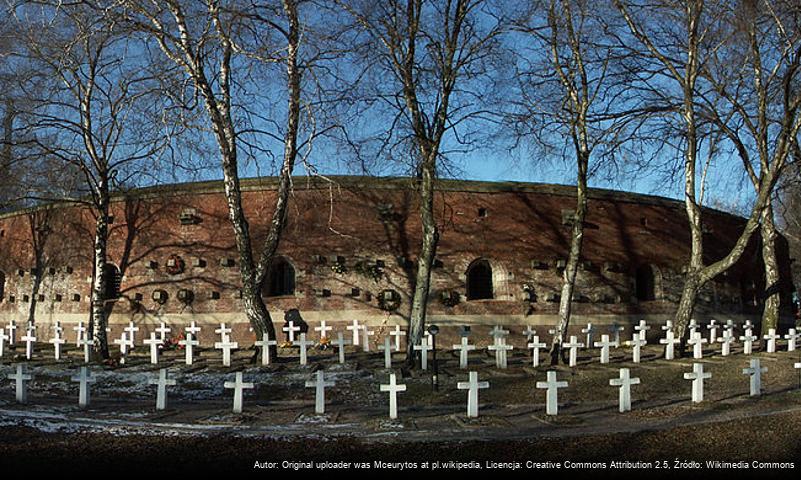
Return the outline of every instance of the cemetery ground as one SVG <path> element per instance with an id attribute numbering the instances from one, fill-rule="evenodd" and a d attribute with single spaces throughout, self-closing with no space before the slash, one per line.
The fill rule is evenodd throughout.
<path id="1" fill-rule="evenodd" d="M 801 392 L 799 388 L 798 351 L 756 352 L 747 356 L 737 347 L 730 356 L 721 356 L 719 346 L 704 348 L 704 359 L 663 360 L 661 346 L 649 345 L 643 349 L 642 363 L 633 363 L 631 348 L 612 349 L 610 364 L 599 364 L 599 349 L 579 351 L 577 367 L 548 366 L 543 351 L 538 368 L 532 367 L 529 352 L 513 349 L 507 369 L 496 369 L 494 357 L 483 351 L 472 351 L 468 370 L 459 369 L 459 356 L 441 349 L 438 353 L 438 390 L 432 390 L 432 371 L 403 370 L 402 353 L 393 355 L 393 370 L 384 370 L 384 354 L 348 347 L 347 362 L 339 365 L 335 349 L 310 349 L 308 366 L 299 366 L 296 349 L 281 349 L 279 359 L 267 367 L 252 363 L 253 349 L 234 352 L 231 367 L 223 367 L 219 350 L 203 349 L 192 366 L 185 365 L 183 351 L 163 351 L 158 365 L 151 365 L 148 348 L 138 347 L 123 365 L 92 365 L 91 405 L 78 407 L 78 384 L 72 381 L 82 363 L 82 351 L 69 347 L 61 361 L 53 360 L 52 347 L 39 344 L 32 360 L 26 362 L 24 344 L 6 353 L 0 368 L 0 465 L 39 471 L 74 466 L 121 468 L 130 465 L 166 472 L 194 469 L 232 471 L 254 469 L 254 462 L 280 462 L 351 461 L 449 461 L 476 462 L 486 470 L 488 461 L 659 462 L 718 460 L 732 462 L 798 462 L 801 457 Z M 608 385 L 623 367 L 642 382 L 632 386 L 632 412 L 618 412 L 618 388 Z M 545 391 L 534 387 L 551 370 L 557 370 L 557 379 L 570 385 L 558 391 L 558 416 L 545 415 Z M 479 391 L 479 418 L 467 417 L 467 391 L 457 389 L 457 383 L 466 381 L 470 370 L 490 387 Z M 691 382 L 683 377 L 699 361 L 713 377 L 706 381 L 704 402 L 695 404 L 690 401 Z M 6 379 L 16 363 L 27 363 L 27 373 L 32 374 L 26 405 L 15 402 L 14 382 Z M 232 381 L 236 371 L 256 387 L 245 391 L 243 413 L 232 413 L 232 390 L 223 388 L 224 381 Z M 398 393 L 398 420 L 388 419 L 388 394 L 379 390 L 391 371 L 408 390 Z M 177 384 L 167 388 L 167 410 L 155 410 L 155 386 L 149 383 L 165 367 Z M 315 389 L 305 386 L 320 368 L 335 386 L 325 388 L 325 414 L 315 414 Z M 749 396 L 749 377 L 741 373 L 755 357 L 769 370 L 762 376 L 762 396 Z"/>

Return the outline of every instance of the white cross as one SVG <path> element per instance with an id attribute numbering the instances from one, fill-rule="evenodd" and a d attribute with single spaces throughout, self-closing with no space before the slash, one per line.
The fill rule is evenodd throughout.
<path id="1" fill-rule="evenodd" d="M 193 365 L 193 347 L 199 345 L 199 341 L 193 339 L 193 333 L 186 333 L 186 339 L 178 341 L 179 345 L 185 346 L 185 365 Z"/>
<path id="2" fill-rule="evenodd" d="M 587 322 L 587 327 L 581 330 L 581 333 L 585 333 L 586 335 L 586 346 L 589 346 L 588 347 L 593 345 L 593 337 L 595 330 L 591 323 Z"/>
<path id="3" fill-rule="evenodd" d="M 684 378 L 688 380 L 693 380 L 692 389 L 692 402 L 699 403 L 703 401 L 704 395 L 704 380 L 712 377 L 712 373 L 704 372 L 704 365 L 700 363 L 693 363 L 693 373 L 684 373 Z"/>
<path id="4" fill-rule="evenodd" d="M 405 336 L 406 332 L 401 330 L 399 325 L 395 325 L 395 329 L 388 334 L 394 337 L 395 352 L 400 351 L 401 341 L 401 336 Z"/>
<path id="5" fill-rule="evenodd" d="M 619 372 L 619 378 L 614 378 L 609 380 L 610 386 L 619 386 L 619 411 L 622 413 L 631 410 L 631 385 L 640 384 L 640 379 L 635 377 L 636 378 L 630 378 L 630 370 L 627 368 L 621 368 Z"/>
<path id="6" fill-rule="evenodd" d="M 616 346 L 615 342 L 610 341 L 609 335 L 603 334 L 600 342 L 595 342 L 594 345 L 596 347 L 600 347 L 601 351 L 600 364 L 609 364 L 610 350 L 610 346 Z"/>
<path id="7" fill-rule="evenodd" d="M 191 323 L 190 327 L 185 327 L 185 332 L 192 335 L 193 337 L 197 338 L 197 334 L 201 331 L 201 327 L 197 326 L 195 321 L 193 320 Z"/>
<path id="8" fill-rule="evenodd" d="M 9 336 L 5 334 L 5 330 L 2 328 L 0 328 L 0 358 L 1 360 L 4 355 L 4 349 L 5 341 L 10 339 L 10 337 Z"/>
<path id="9" fill-rule="evenodd" d="M 797 333 L 795 328 L 789 328 L 788 334 L 783 337 L 788 340 L 787 349 L 788 353 L 796 350 L 796 346 L 798 338 L 799 338 L 799 334 Z"/>
<path id="10" fill-rule="evenodd" d="M 526 342 L 530 342 L 533 336 L 537 335 L 537 332 L 529 325 L 525 328 L 527 329 L 522 332 L 522 334 L 526 336 Z"/>
<path id="11" fill-rule="evenodd" d="M 707 339 L 701 337 L 701 332 L 695 332 L 687 342 L 688 344 L 693 345 L 694 359 L 703 359 L 703 344 L 707 343 Z"/>
<path id="12" fill-rule="evenodd" d="M 378 345 L 378 349 L 384 352 L 384 359 L 385 369 L 391 369 L 392 359 L 392 349 L 391 340 L 388 335 L 384 339 L 383 345 Z"/>
<path id="13" fill-rule="evenodd" d="M 698 325 L 695 319 L 691 319 L 691 320 L 688 327 L 689 329 L 690 338 L 692 338 L 696 332 L 698 328 Z"/>
<path id="14" fill-rule="evenodd" d="M 666 324 L 660 328 L 665 332 L 669 331 L 672 331 L 673 329 L 673 324 L 672 320 L 666 320 Z"/>
<path id="15" fill-rule="evenodd" d="M 226 341 L 220 342 L 215 342 L 215 349 L 219 349 L 222 350 L 223 358 L 223 365 L 227 367 L 230 366 L 231 356 L 231 349 L 238 349 L 238 342 L 230 342 L 226 334 Z"/>
<path id="16" fill-rule="evenodd" d="M 16 374 L 7 375 L 7 378 L 11 380 L 15 380 L 16 394 L 16 401 L 19 403 L 27 403 L 27 386 L 26 382 L 32 380 L 32 375 L 25 373 L 25 369 L 23 364 L 16 364 Z"/>
<path id="17" fill-rule="evenodd" d="M 33 329 L 29 329 L 25 336 L 20 339 L 26 343 L 26 357 L 29 361 L 31 359 L 33 351 L 33 343 L 37 340 L 33 333 Z"/>
<path id="18" fill-rule="evenodd" d="M 79 406 L 83 408 L 87 407 L 90 402 L 90 383 L 93 383 L 97 380 L 91 376 L 91 374 L 86 366 L 82 366 L 80 369 L 80 374 L 71 378 L 72 382 L 79 382 Z"/>
<path id="19" fill-rule="evenodd" d="M 176 385 L 176 380 L 167 378 L 167 369 L 159 369 L 159 376 L 157 379 L 153 378 L 149 379 L 149 385 L 157 385 L 156 410 L 162 410 L 166 409 L 167 398 L 166 389 L 167 386 L 172 386 Z"/>
<path id="20" fill-rule="evenodd" d="M 504 337 L 509 334 L 509 330 L 505 330 L 501 327 L 496 325 L 490 332 L 489 334 L 493 337 L 495 343 L 497 344 L 499 338 L 500 338 Z"/>
<path id="21" fill-rule="evenodd" d="M 577 357 L 577 349 L 585 346 L 583 343 L 579 343 L 576 336 L 570 336 L 570 342 L 562 344 L 564 345 L 562 346 L 570 349 L 569 358 L 569 367 L 576 367 Z"/>
<path id="22" fill-rule="evenodd" d="M 130 346 L 133 348 L 135 346 L 136 340 L 136 332 L 139 331 L 139 327 L 136 327 L 133 322 L 129 322 L 128 326 L 124 328 L 125 331 L 129 333 L 130 342 Z"/>
<path id="23" fill-rule="evenodd" d="M 726 330 L 730 330 L 732 332 L 732 336 L 734 336 L 734 333 L 735 325 L 732 319 L 728 319 L 724 327 Z"/>
<path id="24" fill-rule="evenodd" d="M 496 367 L 502 369 L 506 369 L 508 365 L 507 360 L 507 352 L 515 347 L 511 345 L 507 345 L 505 337 L 496 337 L 496 343 L 493 345 L 487 347 L 487 349 L 491 351 L 495 351 L 496 363 Z"/>
<path id="25" fill-rule="evenodd" d="M 674 351 L 675 345 L 680 343 L 680 339 L 676 338 L 674 332 L 671 330 L 666 330 L 666 338 L 658 340 L 660 344 L 666 345 L 665 354 L 665 360 L 674 360 Z"/>
<path id="26" fill-rule="evenodd" d="M 53 325 L 54 333 L 57 333 L 59 337 L 60 337 L 63 332 L 63 328 L 60 320 L 57 320 L 54 325 L 54 327 Z"/>
<path id="27" fill-rule="evenodd" d="M 300 365 L 307 365 L 307 347 L 315 344 L 313 341 L 306 341 L 306 333 L 300 333 L 300 339 L 292 344 L 300 347 Z"/>
<path id="28" fill-rule="evenodd" d="M 535 335 L 530 343 L 527 344 L 527 347 L 532 350 L 532 366 L 536 368 L 539 364 L 539 350 L 542 348 L 546 348 L 547 344 L 539 341 L 539 337 Z"/>
<path id="29" fill-rule="evenodd" d="M 751 328 L 745 328 L 745 335 L 739 337 L 743 343 L 744 347 L 743 352 L 745 355 L 749 355 L 752 353 L 753 343 L 758 340 L 758 337 L 753 335 Z"/>
<path id="30" fill-rule="evenodd" d="M 356 346 L 360 346 L 360 338 L 359 334 L 361 327 L 358 320 L 354 319 L 351 325 L 346 327 L 347 330 L 351 330 L 353 337 L 352 341 L 352 345 Z"/>
<path id="31" fill-rule="evenodd" d="M 15 332 L 17 328 L 16 323 L 16 322 L 12 320 L 8 322 L 7 329 L 6 329 L 9 336 L 9 345 L 13 346 L 16 342 L 15 336 Z"/>
<path id="32" fill-rule="evenodd" d="M 752 320 L 746 320 L 743 326 L 744 329 L 752 329 L 752 331 L 754 326 L 751 321 Z"/>
<path id="33" fill-rule="evenodd" d="M 338 346 L 338 351 L 339 361 L 340 365 L 345 363 L 345 345 L 352 343 L 346 340 L 345 340 L 342 332 L 338 332 L 337 336 L 337 340 L 333 343 Z"/>
<path id="34" fill-rule="evenodd" d="M 266 366 L 270 364 L 270 346 L 276 346 L 278 341 L 269 339 L 269 334 L 263 331 L 262 340 L 258 340 L 254 342 L 254 345 L 261 348 L 262 354 L 262 366 Z"/>
<path id="35" fill-rule="evenodd" d="M 615 336 L 615 345 L 616 347 L 620 345 L 620 333 L 625 330 L 625 327 L 620 325 L 615 322 L 612 326 L 611 329 Z"/>
<path id="36" fill-rule="evenodd" d="M 81 339 L 83 338 L 83 334 L 86 330 L 86 329 L 83 325 L 83 321 L 79 321 L 77 325 L 72 328 L 76 333 L 76 341 L 75 343 L 76 347 L 80 348 L 81 346 Z"/>
<path id="37" fill-rule="evenodd" d="M 121 355 L 120 364 L 125 364 L 126 356 L 128 352 L 128 346 L 133 346 L 133 342 L 128 339 L 126 331 L 123 331 L 120 338 L 113 340 L 115 344 L 119 345 Z"/>
<path id="38" fill-rule="evenodd" d="M 460 368 L 465 369 L 468 365 L 468 358 L 469 352 L 476 349 L 476 345 L 470 345 L 468 337 L 461 337 L 461 344 L 455 345 L 454 344 L 452 348 L 455 350 L 459 350 L 460 354 Z"/>
<path id="39" fill-rule="evenodd" d="M 78 348 L 83 347 L 84 351 L 84 363 L 90 363 L 91 350 L 93 346 L 93 341 L 89 340 L 88 335 L 88 331 L 84 330 L 82 337 L 78 341 Z"/>
<path id="40" fill-rule="evenodd" d="M 775 329 L 771 328 L 766 335 L 763 336 L 763 339 L 768 340 L 767 345 L 767 353 L 775 353 L 776 349 L 776 340 L 780 338 L 780 335 L 777 335 Z"/>
<path id="41" fill-rule="evenodd" d="M 295 321 L 291 320 L 287 322 L 287 326 L 281 328 L 283 332 L 287 332 L 288 336 L 288 341 L 294 344 L 295 340 L 295 333 L 301 331 L 301 326 L 295 326 L 294 322 Z"/>
<path id="42" fill-rule="evenodd" d="M 423 338 L 421 341 L 421 345 L 414 345 L 413 349 L 421 352 L 421 370 L 427 370 L 428 351 L 432 350 L 432 346 L 428 345 L 427 339 Z"/>
<path id="43" fill-rule="evenodd" d="M 638 332 L 640 337 L 644 339 L 645 339 L 647 330 L 651 330 L 651 327 L 646 324 L 645 320 L 640 320 L 639 324 L 634 327 L 634 329 Z"/>
<path id="44" fill-rule="evenodd" d="M 567 387 L 569 382 L 563 381 L 557 381 L 557 375 L 556 371 L 547 371 L 547 382 L 536 382 L 536 389 L 547 389 L 546 394 L 546 415 L 557 415 L 558 411 L 558 389 Z"/>
<path id="45" fill-rule="evenodd" d="M 723 337 L 718 338 L 718 341 L 722 344 L 721 353 L 722 356 L 728 356 L 730 353 L 730 346 L 735 340 L 732 334 L 732 330 L 724 329 L 723 333 Z"/>
<path id="46" fill-rule="evenodd" d="M 717 321 L 714 319 L 712 319 L 707 327 L 707 329 L 711 331 L 710 332 L 709 343 L 712 344 L 716 341 L 717 337 L 716 333 L 718 328 Z"/>
<path id="47" fill-rule="evenodd" d="M 166 342 L 166 334 L 171 332 L 171 328 L 167 327 L 165 323 L 164 322 L 160 322 L 160 326 L 154 330 L 159 333 L 160 337 L 160 341 L 163 343 Z"/>
<path id="48" fill-rule="evenodd" d="M 389 379 L 389 384 L 380 384 L 380 392 L 389 392 L 389 415 L 390 419 L 397 419 L 397 393 L 400 392 L 406 391 L 406 385 L 396 383 L 396 375 L 392 372 Z"/>
<path id="49" fill-rule="evenodd" d="M 331 387 L 335 386 L 335 383 L 331 381 L 327 382 L 324 379 L 324 373 L 321 369 L 316 372 L 316 381 L 307 381 L 304 385 L 308 388 L 315 388 L 315 414 L 324 414 L 325 406 L 325 387 Z"/>
<path id="50" fill-rule="evenodd" d="M 632 340 L 626 342 L 627 345 L 633 347 L 633 351 L 632 353 L 633 357 L 632 361 L 635 363 L 640 363 L 641 359 L 641 351 L 642 347 L 646 345 L 647 341 L 645 338 L 645 331 L 641 331 L 639 334 L 635 333 L 632 338 Z"/>
<path id="51" fill-rule="evenodd" d="M 34 323 L 34 322 L 29 320 L 27 323 L 27 325 L 26 329 L 29 333 L 32 329 L 35 335 L 38 331 L 39 325 Z"/>
<path id="52" fill-rule="evenodd" d="M 369 337 L 373 335 L 375 332 L 371 330 L 368 330 L 368 326 L 366 324 L 362 326 L 362 344 L 364 352 L 370 352 L 369 343 Z"/>
<path id="53" fill-rule="evenodd" d="M 56 361 L 60 360 L 61 352 L 61 345 L 67 342 L 60 336 L 61 332 L 59 330 L 55 330 L 55 334 L 54 338 L 50 339 L 49 343 L 54 344 L 54 356 Z"/>
<path id="54" fill-rule="evenodd" d="M 478 373 L 473 371 L 469 372 L 469 382 L 458 382 L 456 387 L 460 390 L 468 390 L 467 416 L 473 418 L 478 417 L 478 404 L 479 390 L 489 388 L 489 383 L 485 381 L 480 383 L 478 380 Z"/>
<path id="55" fill-rule="evenodd" d="M 243 372 L 236 372 L 235 382 L 227 381 L 224 384 L 224 388 L 229 389 L 234 389 L 233 409 L 233 413 L 242 413 L 243 399 L 243 389 L 254 389 L 254 383 L 243 383 Z"/>
<path id="56" fill-rule="evenodd" d="M 760 366 L 760 359 L 750 359 L 750 367 L 742 369 L 742 373 L 750 376 L 750 396 L 759 396 L 761 393 L 761 374 L 767 372 L 769 368 Z"/>
<path id="57" fill-rule="evenodd" d="M 314 331 L 320 332 L 320 340 L 322 343 L 323 339 L 327 339 L 327 331 L 329 331 L 333 330 L 333 327 L 327 326 L 325 320 L 321 320 L 320 322 L 320 326 L 314 328 Z"/>
<path id="58" fill-rule="evenodd" d="M 220 328 L 216 329 L 215 328 L 215 333 L 219 334 L 221 337 L 221 342 L 219 343 L 226 343 L 230 341 L 230 337 L 227 335 L 232 332 L 232 328 L 227 328 L 225 323 L 221 323 Z"/>
<path id="59" fill-rule="evenodd" d="M 163 344 L 163 340 L 156 338 L 156 333 L 151 331 L 150 338 L 143 341 L 143 344 L 149 345 L 150 349 L 150 354 L 151 364 L 158 364 L 158 355 L 159 353 L 158 346 Z"/>

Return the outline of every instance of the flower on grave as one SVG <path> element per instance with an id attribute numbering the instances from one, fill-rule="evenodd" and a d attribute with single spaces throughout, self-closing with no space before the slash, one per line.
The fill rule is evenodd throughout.
<path id="1" fill-rule="evenodd" d="M 284 341 L 281 345 L 280 343 L 279 348 L 291 348 L 293 345 L 293 343 L 287 340 L 288 341 Z"/>
<path id="2" fill-rule="evenodd" d="M 345 264 L 343 263 L 337 262 L 333 264 L 330 267 L 333 272 L 338 274 L 342 274 L 347 272 L 347 268 Z"/>
<path id="3" fill-rule="evenodd" d="M 319 346 L 321 349 L 325 349 L 329 347 L 331 343 L 331 341 L 329 337 L 324 337 L 320 339 Z"/>
<path id="4" fill-rule="evenodd" d="M 163 345 L 163 350 L 175 350 L 184 349 L 185 347 L 178 342 L 184 340 L 184 336 L 183 333 L 180 333 L 176 336 L 166 339 Z"/>

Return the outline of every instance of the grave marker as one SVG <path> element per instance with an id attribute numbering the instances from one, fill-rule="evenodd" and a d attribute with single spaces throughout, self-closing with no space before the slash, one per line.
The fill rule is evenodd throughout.
<path id="1" fill-rule="evenodd" d="M 369 343 L 369 337 L 373 335 L 375 332 L 371 330 L 368 330 L 368 326 L 366 324 L 362 326 L 362 340 L 363 352 L 370 352 Z"/>
<path id="2" fill-rule="evenodd" d="M 128 340 L 127 333 L 126 331 L 122 331 L 120 339 L 114 339 L 115 344 L 119 345 L 121 356 L 120 361 L 120 365 L 125 364 L 126 357 L 128 352 L 128 345 L 133 346 L 132 342 Z"/>
<path id="3" fill-rule="evenodd" d="M 340 365 L 345 363 L 345 345 L 350 344 L 350 342 L 344 339 L 342 332 L 338 332 L 337 337 L 337 341 L 333 343 L 338 346 L 338 351 L 339 361 Z"/>
<path id="4" fill-rule="evenodd" d="M 151 364 L 158 364 L 158 357 L 159 353 L 158 346 L 162 345 L 163 341 L 156 338 L 156 332 L 151 332 L 149 339 L 144 340 L 143 344 L 150 346 L 150 358 Z"/>
<path id="5" fill-rule="evenodd" d="M 227 335 L 232 332 L 232 328 L 227 328 L 225 323 L 221 323 L 220 328 L 216 329 L 215 328 L 215 333 L 219 334 L 221 338 L 221 342 L 218 343 L 228 343 L 230 339 L 231 338 Z"/>
<path id="6" fill-rule="evenodd" d="M 711 345 L 715 343 L 717 339 L 717 331 L 718 327 L 716 319 L 712 319 L 707 327 L 708 330 L 710 330 L 709 342 L 710 344 Z"/>
<path id="7" fill-rule="evenodd" d="M 603 334 L 600 342 L 595 342 L 594 347 L 600 347 L 601 349 L 600 364 L 608 364 L 610 360 L 610 347 L 615 345 L 615 343 L 609 340 L 609 335 Z"/>
<path id="8" fill-rule="evenodd" d="M 83 338 L 79 339 L 79 343 L 78 348 L 83 347 L 84 351 L 84 363 L 89 363 L 91 356 L 91 349 L 93 346 L 93 341 L 88 340 L 88 331 L 84 330 L 83 334 Z"/>
<path id="9" fill-rule="evenodd" d="M 153 378 L 149 379 L 149 385 L 157 385 L 156 410 L 166 410 L 167 398 L 166 387 L 176 385 L 176 379 L 167 379 L 167 369 L 159 369 L 159 378 Z"/>
<path id="10" fill-rule="evenodd" d="M 384 352 L 384 369 L 391 369 L 392 365 L 392 348 L 390 336 L 386 336 L 383 345 L 378 345 L 378 349 Z"/>
<path id="11" fill-rule="evenodd" d="M 61 333 L 59 330 L 55 330 L 55 334 L 54 338 L 50 339 L 49 343 L 53 344 L 54 348 L 54 357 L 56 361 L 60 360 L 61 354 L 61 345 L 66 343 L 66 340 L 60 337 Z"/>
<path id="12" fill-rule="evenodd" d="M 185 327 L 185 332 L 192 335 L 194 338 L 198 338 L 198 334 L 202 329 L 203 328 L 197 326 L 195 321 L 193 319 L 190 326 L 189 327 Z"/>
<path id="13" fill-rule="evenodd" d="M 743 341 L 744 348 L 743 352 L 746 356 L 752 354 L 752 349 L 754 341 L 758 341 L 758 337 L 753 335 L 751 328 L 745 328 L 745 335 L 739 337 L 741 341 Z"/>
<path id="14" fill-rule="evenodd" d="M 689 330 L 689 337 L 692 338 L 695 334 L 698 328 L 698 325 L 695 319 L 693 317 L 690 322 L 688 326 Z"/>
<path id="15" fill-rule="evenodd" d="M 421 365 L 421 370 L 427 370 L 428 351 L 432 350 L 432 346 L 428 344 L 426 337 L 421 340 L 421 345 L 416 345 L 412 348 L 416 351 L 420 351 Z"/>
<path id="16" fill-rule="evenodd" d="M 611 330 L 615 337 L 615 345 L 617 348 L 620 344 L 620 333 L 624 331 L 625 327 L 620 325 L 616 322 L 614 322 L 611 328 Z"/>
<path id="17" fill-rule="evenodd" d="M 270 350 L 270 346 L 277 346 L 277 340 L 270 340 L 268 332 L 263 332 L 262 340 L 258 340 L 254 342 L 254 345 L 261 348 L 262 356 L 262 366 L 266 366 L 270 364 L 271 356 Z"/>
<path id="18" fill-rule="evenodd" d="M 665 339 L 659 339 L 659 343 L 666 345 L 665 352 L 665 360 L 674 360 L 674 351 L 675 345 L 680 343 L 680 339 L 676 338 L 674 332 L 671 330 L 667 330 Z"/>
<path id="19" fill-rule="evenodd" d="M 388 334 L 394 337 L 394 346 L 396 352 L 400 351 L 401 345 L 401 336 L 405 336 L 406 332 L 401 330 L 399 325 L 395 325 L 395 329 Z"/>
<path id="20" fill-rule="evenodd" d="M 397 419 L 397 393 L 400 392 L 406 391 L 406 385 L 396 383 L 396 374 L 390 374 L 389 384 L 380 384 L 380 391 L 389 393 L 389 415 L 390 419 Z"/>
<path id="21" fill-rule="evenodd" d="M 638 332 L 640 337 L 643 339 L 647 338 L 646 337 L 646 332 L 652 328 L 646 324 L 645 320 L 640 320 L 639 324 L 634 327 L 634 329 Z"/>
<path id="22" fill-rule="evenodd" d="M 775 353 L 776 349 L 776 340 L 780 338 L 780 336 L 776 334 L 776 329 L 771 328 L 766 335 L 763 336 L 763 339 L 767 340 L 767 353 Z"/>
<path id="23" fill-rule="evenodd" d="M 33 333 L 33 329 L 29 329 L 26 334 L 26 335 L 21 338 L 22 341 L 26 343 L 26 357 L 29 361 L 31 359 L 33 351 L 33 345 L 37 339 Z"/>
<path id="24" fill-rule="evenodd" d="M 630 370 L 627 368 L 621 368 L 619 372 L 619 378 L 614 378 L 609 380 L 610 386 L 615 386 L 619 387 L 619 411 L 623 413 L 631 410 L 631 385 L 640 384 L 640 378 L 630 378 Z"/>
<path id="25" fill-rule="evenodd" d="M 85 365 L 80 368 L 80 374 L 71 378 L 72 382 L 79 382 L 79 407 L 84 408 L 90 404 L 90 384 L 95 382 L 97 380 L 91 376 L 91 373 Z"/>
<path id="26" fill-rule="evenodd" d="M 324 379 L 324 373 L 321 369 L 316 372 L 316 381 L 307 381 L 304 385 L 308 388 L 315 388 L 315 414 L 324 414 L 325 406 L 325 387 L 331 387 L 335 386 L 335 382 L 331 381 L 327 382 Z"/>
<path id="27" fill-rule="evenodd" d="M 225 335 L 226 341 L 220 342 L 215 342 L 215 349 L 219 349 L 222 350 L 223 360 L 223 365 L 229 368 L 231 360 L 231 349 L 238 349 L 238 342 L 230 342 L 228 339 L 227 335 Z"/>
<path id="28" fill-rule="evenodd" d="M 703 344 L 707 343 L 707 339 L 701 337 L 701 332 L 697 332 L 686 342 L 693 346 L 694 359 L 703 359 Z"/>
<path id="29" fill-rule="evenodd" d="M 693 373 L 684 373 L 684 379 L 691 380 L 693 381 L 692 386 L 692 403 L 699 403 L 703 401 L 704 397 L 704 380 L 712 377 L 712 373 L 704 372 L 704 365 L 701 363 L 693 363 Z"/>
<path id="30" fill-rule="evenodd" d="M 585 344 L 589 349 L 593 344 L 593 338 L 595 331 L 595 329 L 592 324 L 592 323 L 587 322 L 587 327 L 581 330 L 581 333 L 585 333 L 586 335 L 586 340 Z"/>
<path id="31" fill-rule="evenodd" d="M 468 390 L 467 417 L 474 418 L 478 417 L 478 410 L 479 390 L 489 388 L 489 383 L 485 381 L 480 383 L 478 380 L 478 373 L 473 371 L 469 372 L 469 382 L 458 382 L 456 387 L 460 390 Z"/>
<path id="32" fill-rule="evenodd" d="M 300 347 L 300 356 L 299 360 L 301 365 L 303 366 L 307 365 L 307 350 L 308 346 L 314 345 L 314 341 L 306 341 L 306 333 L 300 333 L 300 339 L 292 344 Z"/>
<path id="33" fill-rule="evenodd" d="M 788 342 L 787 345 L 787 352 L 791 352 L 796 350 L 796 345 L 798 337 L 799 339 L 799 334 L 797 333 L 795 328 L 790 328 L 788 332 L 784 337 Z"/>
<path id="34" fill-rule="evenodd" d="M 167 327 L 165 323 L 166 322 L 161 321 L 159 327 L 154 330 L 159 333 L 160 339 L 160 341 L 163 345 L 166 341 L 166 334 L 171 332 L 171 328 Z"/>
<path id="35" fill-rule="evenodd" d="M 577 357 L 577 349 L 585 346 L 583 344 L 578 342 L 576 336 L 571 336 L 569 342 L 563 344 L 563 347 L 570 348 L 569 357 L 569 367 L 576 367 Z"/>
<path id="36" fill-rule="evenodd" d="M 536 336 L 537 334 L 536 330 L 532 329 L 530 325 L 529 325 L 525 328 L 527 329 L 522 332 L 522 334 L 526 336 L 526 340 L 527 342 L 531 342 L 532 337 Z"/>
<path id="37" fill-rule="evenodd" d="M 732 330 L 724 329 L 723 333 L 723 337 L 721 337 L 717 340 L 722 344 L 721 353 L 722 356 L 726 356 L 730 355 L 730 346 L 735 340 L 732 334 Z"/>
<path id="38" fill-rule="evenodd" d="M 767 372 L 769 368 L 760 366 L 760 359 L 750 359 L 750 367 L 742 369 L 742 373 L 750 376 L 750 396 L 759 396 L 761 393 L 761 374 Z"/>
<path id="39" fill-rule="evenodd" d="M 354 319 L 351 325 L 347 326 L 346 329 L 352 331 L 353 338 L 351 344 L 355 346 L 360 346 L 360 337 L 359 333 L 361 329 L 361 325 L 359 324 L 358 320 Z"/>
<path id="40" fill-rule="evenodd" d="M 15 332 L 17 328 L 16 323 L 14 320 L 10 320 L 8 324 L 7 323 L 6 331 L 9 336 L 9 345 L 11 346 L 15 345 L 16 341 L 15 336 Z"/>
<path id="41" fill-rule="evenodd" d="M 135 334 L 139 331 L 139 327 L 136 327 L 132 321 L 130 321 L 128 326 L 124 328 L 124 331 L 128 332 L 129 336 L 128 337 L 130 341 L 130 345 L 132 348 L 132 350 L 135 346 L 136 340 Z"/>
<path id="42" fill-rule="evenodd" d="M 506 369 L 508 365 L 507 360 L 507 352 L 513 349 L 513 345 L 507 345 L 505 337 L 498 337 L 495 344 L 487 347 L 487 349 L 491 351 L 495 351 L 496 367 L 502 369 Z"/>
<path id="43" fill-rule="evenodd" d="M 5 341 L 10 339 L 10 337 L 9 336 L 5 334 L 5 329 L 1 328 L 0 329 L 0 360 L 4 355 L 4 351 Z"/>
<path id="44" fill-rule="evenodd" d="M 557 371 L 547 371 L 547 382 L 536 382 L 536 389 L 547 389 L 546 394 L 546 415 L 558 415 L 558 389 L 567 387 L 569 382 L 563 381 L 557 381 Z"/>
<path id="45" fill-rule="evenodd" d="M 468 337 L 461 337 L 461 343 L 457 345 L 453 345 L 453 350 L 459 350 L 460 354 L 460 368 L 463 369 L 467 368 L 468 364 L 468 358 L 469 352 L 476 349 L 476 345 L 471 345 L 467 342 L 469 341 Z"/>
<path id="46" fill-rule="evenodd" d="M 16 402 L 24 404 L 27 403 L 27 382 L 32 380 L 34 376 L 25 373 L 25 368 L 23 364 L 16 364 L 16 373 L 8 375 L 7 378 L 15 381 Z"/>
<path id="47" fill-rule="evenodd" d="M 242 413 L 243 401 L 243 389 L 254 389 L 254 383 L 243 383 L 243 372 L 236 372 L 235 378 L 235 382 L 227 381 L 223 384 L 225 389 L 234 389 L 233 408 L 233 413 L 240 414 Z"/>
<path id="48" fill-rule="evenodd" d="M 193 365 L 193 347 L 199 345 L 199 341 L 193 339 L 193 333 L 187 332 L 185 340 L 180 340 L 179 345 L 185 346 L 185 365 Z"/>
<path id="49" fill-rule="evenodd" d="M 315 331 L 320 332 L 320 342 L 323 342 L 324 339 L 327 339 L 327 332 L 333 330 L 333 327 L 327 326 L 325 320 L 321 320 L 320 322 L 320 326 L 314 328 Z"/>
<path id="50" fill-rule="evenodd" d="M 86 330 L 86 329 L 83 325 L 83 321 L 79 321 L 76 326 L 75 325 L 72 329 L 76 332 L 76 339 L 75 344 L 77 348 L 81 348 L 81 341 L 83 337 L 83 332 L 87 331 Z"/>

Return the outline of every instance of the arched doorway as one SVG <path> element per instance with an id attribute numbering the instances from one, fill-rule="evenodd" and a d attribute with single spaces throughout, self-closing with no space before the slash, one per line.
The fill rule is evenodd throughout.
<path id="1" fill-rule="evenodd" d="M 638 301 L 652 301 L 656 299 L 656 277 L 654 268 L 650 265 L 645 264 L 638 267 L 635 276 L 635 281 L 636 297 Z"/>
<path id="2" fill-rule="evenodd" d="M 492 270 L 488 260 L 481 259 L 473 262 L 468 268 L 466 277 L 467 291 L 467 300 L 491 299 L 494 298 L 494 294 L 492 279 Z"/>
<path id="3" fill-rule="evenodd" d="M 291 263 L 284 257 L 276 257 L 273 261 L 268 274 L 264 289 L 264 295 L 269 297 L 294 295 L 295 291 L 295 270 Z"/>
<path id="4" fill-rule="evenodd" d="M 118 267 L 111 263 L 106 263 L 103 268 L 104 286 L 105 284 L 104 297 L 105 300 L 115 300 L 120 298 L 122 277 L 121 273 Z"/>

